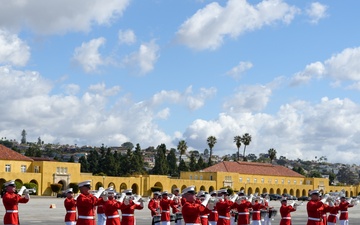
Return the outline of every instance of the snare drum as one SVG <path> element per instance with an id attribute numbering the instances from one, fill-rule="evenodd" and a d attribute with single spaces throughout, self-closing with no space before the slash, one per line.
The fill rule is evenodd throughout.
<path id="1" fill-rule="evenodd" d="M 170 221 L 172 222 L 176 220 L 176 215 L 175 214 L 171 214 L 170 217 Z"/>
<path id="2" fill-rule="evenodd" d="M 154 223 L 154 224 L 162 222 L 161 221 L 161 216 L 160 215 L 156 215 L 153 217 Z"/>
<path id="3" fill-rule="evenodd" d="M 277 214 L 277 210 L 275 209 L 270 209 L 269 212 L 269 218 L 274 218 Z"/>
<path id="4" fill-rule="evenodd" d="M 177 213 L 175 214 L 176 216 L 176 220 L 182 220 L 183 218 L 183 217 L 182 213 Z"/>
<path id="5" fill-rule="evenodd" d="M 266 217 L 268 212 L 266 211 L 268 210 L 260 210 L 260 215 L 262 219 Z"/>

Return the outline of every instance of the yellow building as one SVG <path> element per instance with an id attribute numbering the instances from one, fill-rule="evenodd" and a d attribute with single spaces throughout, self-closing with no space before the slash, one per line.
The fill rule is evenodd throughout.
<path id="1" fill-rule="evenodd" d="M 131 177 L 94 176 L 90 173 L 80 173 L 80 163 L 74 163 L 60 162 L 37 158 L 30 158 L 22 155 L 0 144 L 0 185 L 9 180 L 15 180 L 21 183 L 34 183 L 38 185 L 37 195 L 52 195 L 50 185 L 54 183 L 59 183 L 63 185 L 62 189 L 64 190 L 68 187 L 70 183 L 78 183 L 85 180 L 92 180 L 93 189 L 97 190 L 101 186 L 109 187 L 112 186 L 119 192 L 123 190 L 131 188 L 134 193 L 144 196 L 150 196 L 152 187 L 158 187 L 165 191 L 171 192 L 175 188 L 183 189 L 188 186 L 195 185 L 196 189 L 210 192 L 214 190 L 218 190 L 223 187 L 230 187 L 236 190 L 245 190 L 247 194 L 258 193 L 275 193 L 280 194 L 287 193 L 299 197 L 299 196 L 308 195 L 308 190 L 318 189 L 325 193 L 339 191 L 345 188 L 347 196 L 354 196 L 360 191 L 359 186 L 328 186 L 328 179 L 322 178 L 307 178 L 285 167 L 281 166 L 262 163 L 238 162 L 222 162 L 201 171 L 193 172 L 181 172 L 180 179 L 157 175 L 139 175 Z"/>

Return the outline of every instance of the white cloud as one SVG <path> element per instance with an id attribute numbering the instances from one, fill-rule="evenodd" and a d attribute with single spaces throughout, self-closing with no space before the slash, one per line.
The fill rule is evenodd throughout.
<path id="1" fill-rule="evenodd" d="M 304 71 L 299 72 L 294 75 L 291 80 L 290 85 L 294 86 L 307 83 L 314 77 L 318 77 L 319 79 L 324 73 L 325 75 L 325 66 L 320 62 L 316 62 L 310 64 L 305 67 Z"/>
<path id="2" fill-rule="evenodd" d="M 168 107 L 164 109 L 159 111 L 160 112 L 158 112 L 156 117 L 162 119 L 167 119 L 170 115 L 170 107 L 169 109 Z"/>
<path id="3" fill-rule="evenodd" d="M 106 64 L 105 60 L 104 60 L 99 51 L 99 48 L 105 44 L 106 40 L 105 38 L 101 37 L 100 38 L 94 39 L 88 42 L 83 42 L 81 46 L 76 48 L 74 52 L 73 59 L 73 61 L 79 64 L 83 69 L 86 73 L 96 72 L 97 71 L 99 66 Z"/>
<path id="4" fill-rule="evenodd" d="M 65 92 L 65 94 L 70 95 L 76 95 L 80 90 L 80 86 L 76 84 L 66 84 L 68 85 L 64 85 L 63 88 Z"/>
<path id="5" fill-rule="evenodd" d="M 201 150 L 207 148 L 206 143 L 206 138 L 213 134 L 217 139 L 217 143 L 214 148 L 214 154 L 231 154 L 237 152 L 236 147 L 232 140 L 234 136 L 249 133 L 252 137 L 252 141 L 247 148 L 247 154 L 252 153 L 257 155 L 260 153 L 266 153 L 268 149 L 273 148 L 277 150 L 278 154 L 293 159 L 299 158 L 304 159 L 314 159 L 315 156 L 327 156 L 328 160 L 332 162 L 339 162 L 340 158 L 342 162 L 351 163 L 356 163 L 360 155 L 358 152 L 360 145 L 359 139 L 360 133 L 360 119 L 358 115 L 360 112 L 360 105 L 348 99 L 329 99 L 325 97 L 319 102 L 315 104 L 303 101 L 298 101 L 282 105 L 274 115 L 263 113 L 256 113 L 244 112 L 240 113 L 226 112 L 220 114 L 217 118 L 208 121 L 200 119 L 194 121 L 188 127 L 183 137 L 192 148 Z"/>
<path id="6" fill-rule="evenodd" d="M 157 61 L 159 57 L 159 47 L 155 42 L 153 39 L 151 42 L 147 43 L 141 44 L 139 51 L 131 53 L 130 55 L 126 56 L 123 62 L 125 66 L 129 66 L 135 69 L 137 73 L 142 75 L 146 74 L 150 72 L 154 69 L 154 65 Z"/>
<path id="7" fill-rule="evenodd" d="M 16 35 L 15 34 L 11 34 L 7 31 L 2 29 L 0 29 L 0 64 L 8 64 L 16 66 L 25 66 L 27 63 L 30 57 L 30 47 L 24 42 Z"/>
<path id="8" fill-rule="evenodd" d="M 319 20 L 324 18 L 328 15 L 327 14 L 326 12 L 328 7 L 327 6 L 322 4 L 318 2 L 313 2 L 306 10 L 306 14 L 309 16 L 310 20 L 311 23 L 316 24 L 317 24 Z"/>
<path id="9" fill-rule="evenodd" d="M 118 35 L 120 45 L 121 44 L 125 44 L 130 45 L 135 43 L 136 41 L 136 36 L 134 32 L 132 32 L 134 31 L 129 29 L 127 30 L 119 30 Z"/>
<path id="10" fill-rule="evenodd" d="M 31 1 L 19 0 L 14 1 L 0 0 L 0 23 L 0 27 L 9 27 L 13 29 L 19 29 L 23 27 L 29 28 L 36 33 L 43 34 L 65 33 L 71 31 L 89 31 L 93 25 L 105 25 L 109 24 L 122 15 L 123 12 L 129 4 L 130 0 L 94 0 L 90 1 L 86 0 L 54 0 L 50 1 L 44 0 Z"/>
<path id="11" fill-rule="evenodd" d="M 246 71 L 252 68 L 253 66 L 254 65 L 250 62 L 245 62 L 241 61 L 238 65 L 234 67 L 229 71 L 226 74 L 236 79 L 240 78 L 241 75 Z"/>
<path id="12" fill-rule="evenodd" d="M 228 0 L 227 4 L 223 7 L 216 2 L 211 3 L 207 5 L 202 9 L 198 10 L 195 14 L 181 25 L 177 33 L 177 40 L 181 43 L 186 45 L 191 48 L 199 50 L 210 49 L 215 49 L 222 45 L 224 39 L 228 36 L 234 38 L 238 37 L 242 33 L 258 29 L 266 25 L 270 25 L 278 22 L 282 22 L 288 24 L 292 21 L 294 17 L 300 11 L 295 7 L 289 5 L 281 0 L 272 0 L 262 1 L 256 5 L 251 5 L 245 0 Z"/>
<path id="13" fill-rule="evenodd" d="M 113 86 L 113 87 L 108 89 L 104 83 L 100 83 L 95 85 L 90 85 L 89 87 L 89 91 L 94 93 L 103 95 L 104 96 L 113 96 L 119 93 L 120 89 L 121 89 L 120 86 Z"/>

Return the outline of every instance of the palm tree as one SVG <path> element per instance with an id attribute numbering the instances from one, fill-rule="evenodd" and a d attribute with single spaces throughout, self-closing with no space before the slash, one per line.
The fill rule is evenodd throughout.
<path id="1" fill-rule="evenodd" d="M 268 151 L 268 154 L 271 162 L 271 164 L 273 160 L 277 158 L 276 157 L 277 152 L 274 148 L 270 148 Z"/>
<path id="2" fill-rule="evenodd" d="M 207 143 L 209 147 L 210 151 L 209 163 L 208 163 L 210 167 L 212 164 L 211 160 L 212 156 L 212 152 L 213 154 L 212 150 L 217 141 L 216 137 L 214 136 L 209 136 L 207 139 Z"/>
<path id="3" fill-rule="evenodd" d="M 250 144 L 251 140 L 251 135 L 250 135 L 247 133 L 245 133 L 242 137 L 242 143 L 244 144 L 244 148 L 243 155 L 244 161 L 247 161 L 245 154 L 246 149 L 246 145 L 247 146 Z"/>
<path id="4" fill-rule="evenodd" d="M 179 151 L 180 155 L 179 160 L 179 164 L 181 161 L 182 155 L 184 155 L 185 154 L 188 147 L 187 148 L 187 144 L 185 140 L 180 140 L 177 146 L 177 148 Z"/>
<path id="5" fill-rule="evenodd" d="M 238 150 L 237 154 L 237 158 L 239 162 L 240 161 L 240 157 L 239 148 L 241 147 L 241 143 L 242 139 L 241 136 L 235 136 L 234 139 L 234 143 L 235 141 Z"/>

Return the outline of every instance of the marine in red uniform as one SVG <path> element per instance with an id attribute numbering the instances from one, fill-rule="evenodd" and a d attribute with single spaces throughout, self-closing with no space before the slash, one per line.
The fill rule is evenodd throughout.
<path id="1" fill-rule="evenodd" d="M 280 225 L 290 225 L 292 224 L 291 219 L 291 214 L 289 213 L 296 211 L 296 205 L 287 205 L 287 199 L 285 198 L 284 197 L 281 201 L 280 214 L 281 218 L 280 223 Z"/>
<path id="2" fill-rule="evenodd" d="M 253 207 L 252 206 L 251 202 L 248 201 L 243 190 L 238 193 L 238 198 L 231 208 L 236 209 L 238 213 L 237 224 L 240 225 L 246 225 L 250 223 L 249 212 L 249 208 Z"/>
<path id="3" fill-rule="evenodd" d="M 349 224 L 348 217 L 348 209 L 349 207 L 353 207 L 354 205 L 347 202 L 345 196 L 342 196 L 340 199 L 339 210 L 340 208 L 340 215 L 339 222 L 340 220 L 340 225 L 347 225 Z"/>
<path id="4" fill-rule="evenodd" d="M 219 192 L 220 196 L 218 196 L 223 198 L 216 203 L 216 207 L 218 212 L 219 217 L 218 218 L 217 225 L 230 225 L 230 212 L 231 208 L 234 203 L 228 199 L 228 194 L 227 189 L 221 189 Z"/>
<path id="5" fill-rule="evenodd" d="M 152 225 L 157 224 L 159 224 L 160 220 L 160 198 L 159 200 L 160 193 L 158 192 L 154 192 L 153 194 L 153 198 L 149 201 L 148 208 L 151 212 L 152 220 Z M 159 221 L 156 220 L 156 216 L 159 220 Z"/>
<path id="6" fill-rule="evenodd" d="M 209 213 L 206 211 L 202 211 L 204 212 L 200 212 L 200 217 L 201 225 L 206 225 L 210 224 L 208 222 L 208 217 Z M 195 201 L 199 204 L 205 200 L 205 193 L 204 191 L 200 191 L 197 195 L 197 200 Z"/>
<path id="7" fill-rule="evenodd" d="M 16 190 L 15 181 L 13 180 L 10 181 L 5 183 L 6 192 L 3 196 L 3 204 L 5 208 L 4 223 L 4 225 L 16 225 L 20 224 L 19 220 L 18 211 L 18 203 L 26 203 L 29 201 L 30 197 L 27 191 L 25 191 L 25 186 L 23 186 L 19 192 L 20 193 L 15 193 Z M 26 196 L 22 197 L 21 198 L 22 192 L 24 192 Z"/>
<path id="8" fill-rule="evenodd" d="M 186 199 L 185 203 L 182 208 L 183 219 L 184 219 L 186 225 L 190 224 L 195 225 L 195 224 L 200 225 L 201 223 L 200 218 L 200 214 L 203 212 L 210 212 L 210 210 L 206 207 L 208 202 L 210 198 L 210 196 L 206 196 L 205 200 L 200 204 L 196 202 L 196 194 L 194 185 L 189 187 L 185 188 L 182 193 L 183 193 L 182 198 Z"/>
<path id="9" fill-rule="evenodd" d="M 216 225 L 218 220 L 218 213 L 215 205 L 217 200 L 217 191 L 212 191 L 210 194 L 211 198 L 209 202 L 209 204 L 213 204 L 214 206 L 209 214 L 208 220 L 209 224 L 210 225 Z"/>
<path id="10" fill-rule="evenodd" d="M 174 213 L 175 215 L 175 225 L 182 225 L 182 217 L 181 208 L 182 206 L 181 201 L 180 190 L 179 188 L 175 188 L 173 191 L 174 199 L 173 198 L 175 205 L 172 206 L 173 215 Z"/>
<path id="11" fill-rule="evenodd" d="M 65 220 L 64 220 L 66 225 L 75 225 L 76 223 L 76 202 L 74 198 L 73 188 L 70 188 L 65 191 L 66 195 L 66 199 L 64 201 L 64 206 L 66 210 Z"/>
<path id="12" fill-rule="evenodd" d="M 340 202 L 336 201 L 333 203 L 333 207 L 330 203 L 330 206 L 331 207 L 327 220 L 327 225 L 336 225 L 337 220 L 338 216 L 338 213 L 340 209 L 339 207 L 339 203 Z"/>
<path id="13" fill-rule="evenodd" d="M 96 224 L 95 215 L 95 205 L 96 207 L 98 201 L 97 197 L 96 197 L 89 192 L 91 187 L 90 183 L 92 182 L 90 181 L 85 181 L 78 184 L 80 190 L 80 194 L 77 198 L 77 204 L 78 216 L 77 225 L 94 225 Z"/>
<path id="14" fill-rule="evenodd" d="M 253 209 L 252 214 L 252 225 L 261 225 L 261 209 L 266 209 L 266 205 L 265 207 L 264 205 L 259 203 L 259 197 L 254 197 L 253 199 L 251 208 Z"/>
<path id="15" fill-rule="evenodd" d="M 308 218 L 307 225 L 324 225 L 322 219 L 322 211 L 324 210 L 324 206 L 323 202 L 320 201 L 320 197 L 319 196 L 320 194 L 318 190 L 314 190 L 310 192 L 311 198 L 311 199 L 307 204 L 307 210 Z"/>
<path id="16" fill-rule="evenodd" d="M 168 198 L 168 193 L 169 192 L 165 191 L 162 193 L 162 197 L 160 201 L 161 217 L 161 225 L 170 225 L 170 208 L 174 206 L 175 205 L 174 201 Z"/>
<path id="17" fill-rule="evenodd" d="M 106 217 L 106 225 L 119 225 L 121 224 L 120 220 L 120 216 L 118 211 L 122 205 L 122 203 L 116 200 L 115 197 L 116 194 L 114 189 L 110 187 L 111 188 L 109 188 L 105 190 L 105 194 L 103 198 L 104 203 L 103 204 L 103 208 L 104 214 Z"/>
<path id="18" fill-rule="evenodd" d="M 132 194 L 132 189 L 130 189 L 125 192 L 126 196 L 121 207 L 122 219 L 121 224 L 124 225 L 135 225 L 135 217 L 134 213 L 135 209 L 138 210 L 139 210 L 143 209 L 144 205 L 143 204 L 143 199 L 141 198 L 137 200 L 136 200 Z"/>

